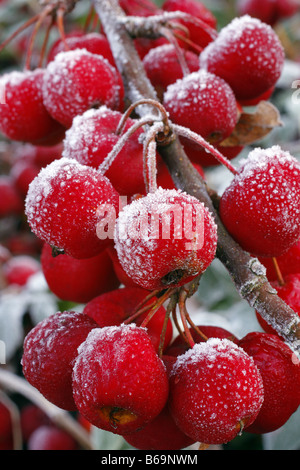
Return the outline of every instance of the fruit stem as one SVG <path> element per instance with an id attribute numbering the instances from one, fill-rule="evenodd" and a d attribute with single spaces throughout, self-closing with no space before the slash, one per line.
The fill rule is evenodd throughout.
<path id="1" fill-rule="evenodd" d="M 189 47 L 193 48 L 196 52 L 200 54 L 203 50 L 203 48 L 199 46 L 195 43 L 186 37 L 175 31 L 176 32 L 173 32 L 174 37 L 175 37 L 179 40 L 185 42 Z"/>
<path id="2" fill-rule="evenodd" d="M 70 49 L 67 43 L 66 38 L 64 26 L 64 21 L 65 9 L 62 7 L 57 10 L 56 18 L 57 24 L 57 25 L 60 35 L 66 51 L 70 50 Z"/>
<path id="3" fill-rule="evenodd" d="M 227 158 L 212 145 L 203 138 L 203 137 L 187 128 L 176 124 L 171 123 L 175 132 L 179 135 L 195 142 L 206 149 L 210 153 L 233 174 L 237 174 L 237 171 Z"/>
<path id="4" fill-rule="evenodd" d="M 52 18 L 46 30 L 46 31 L 43 43 L 41 49 L 40 55 L 39 66 L 41 68 L 46 54 L 46 50 L 48 43 L 51 30 L 54 25 L 54 19 L 52 16 Z"/>
<path id="5" fill-rule="evenodd" d="M 153 99 L 148 99 L 144 98 L 146 99 L 141 99 L 131 104 L 121 118 L 116 131 L 116 135 L 121 135 L 124 129 L 125 124 L 127 120 L 135 109 L 139 106 L 145 104 L 152 106 L 156 108 L 161 112 L 162 116 L 162 122 L 164 123 L 165 127 L 164 131 L 166 136 L 168 136 L 170 132 L 170 128 L 168 115 L 163 105 L 159 102 Z M 155 120 L 154 118 L 153 121 Z"/>
<path id="6" fill-rule="evenodd" d="M 160 337 L 160 341 L 158 350 L 158 354 L 161 359 L 161 356 L 162 358 L 165 341 L 166 332 L 169 319 L 172 312 L 176 307 L 177 301 L 177 294 L 170 296 L 170 300 L 167 306 L 164 320 Z"/>
<path id="7" fill-rule="evenodd" d="M 166 27 L 162 27 L 161 30 L 162 36 L 164 36 L 174 47 L 176 52 L 177 58 L 179 63 L 184 77 L 190 73 L 182 48 L 179 46 L 178 42 L 175 37 L 174 33 L 170 31 L 171 30 Z"/>
<path id="8" fill-rule="evenodd" d="M 155 307 L 157 303 L 157 302 L 155 299 L 151 304 L 147 304 L 142 307 L 138 310 L 127 318 L 124 322 L 124 324 L 128 324 L 132 322 L 138 317 L 142 314 L 150 309 Z"/>
<path id="9" fill-rule="evenodd" d="M 37 21 L 36 22 L 35 26 L 30 38 L 29 45 L 27 50 L 27 54 L 25 64 L 25 70 L 30 70 L 30 66 L 32 55 L 33 48 L 35 40 L 35 39 L 40 28 L 42 23 L 47 16 L 53 11 L 53 7 L 50 5 L 46 7 L 45 7 L 43 11 L 40 14 Z"/>
<path id="10" fill-rule="evenodd" d="M 177 289 L 169 289 L 159 298 L 154 307 L 152 307 L 148 314 L 141 324 L 140 327 L 142 328 L 144 327 L 145 328 L 154 315 L 163 304 L 176 290 Z"/>
<path id="11" fill-rule="evenodd" d="M 144 178 L 146 190 L 147 193 L 151 192 L 152 193 L 157 190 L 157 170 L 156 159 L 157 151 L 156 153 L 157 146 L 156 141 L 156 137 L 159 132 L 163 132 L 164 128 L 164 124 L 162 122 L 158 122 L 150 128 L 146 135 L 144 142 L 143 154 L 144 172 Z"/>
<path id="12" fill-rule="evenodd" d="M 146 116 L 140 119 L 135 123 L 123 134 L 119 140 L 108 154 L 102 163 L 99 166 L 97 170 L 103 174 L 107 171 L 122 148 L 133 133 L 142 127 L 148 124 L 149 125 L 153 123 L 153 116 Z"/>
<path id="13" fill-rule="evenodd" d="M 191 319 L 190 316 L 186 310 L 186 317 L 188 322 L 201 338 L 205 341 L 209 340 L 208 339 L 208 338 L 194 323 Z"/>
<path id="14" fill-rule="evenodd" d="M 188 313 L 186 307 L 187 292 L 185 289 L 181 289 L 179 295 L 178 306 L 179 308 L 180 316 L 183 326 L 184 330 L 184 334 L 188 343 L 191 349 L 195 344 L 188 325 L 187 320 Z"/>
<path id="15" fill-rule="evenodd" d="M 40 17 L 40 13 L 38 13 L 38 14 L 34 16 L 27 21 L 22 25 L 14 32 L 4 41 L 0 44 L 0 52 L 15 38 L 23 31 L 29 27 L 37 21 Z"/>
<path id="16" fill-rule="evenodd" d="M 278 281 L 281 286 L 284 286 L 285 284 L 285 282 L 280 269 L 278 262 L 276 257 L 272 257 L 272 260 Z"/>
<path id="17" fill-rule="evenodd" d="M 201 451 L 206 450 L 210 447 L 210 444 L 202 443 L 200 443 L 198 449 L 199 450 Z"/>
<path id="18" fill-rule="evenodd" d="M 95 14 L 94 4 L 93 6 L 92 4 L 87 15 L 84 25 L 83 29 L 84 33 L 87 33 L 89 29 L 90 25 L 92 22 L 93 18 Z"/>

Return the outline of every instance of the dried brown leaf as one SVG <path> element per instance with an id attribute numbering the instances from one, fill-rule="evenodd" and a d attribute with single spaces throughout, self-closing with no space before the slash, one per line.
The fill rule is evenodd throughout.
<path id="1" fill-rule="evenodd" d="M 226 147 L 245 146 L 253 143 L 267 136 L 275 128 L 282 126 L 282 122 L 280 118 L 280 114 L 277 108 L 269 102 L 265 101 L 261 101 L 258 105 L 254 113 L 242 113 L 232 134 L 219 145 Z"/>

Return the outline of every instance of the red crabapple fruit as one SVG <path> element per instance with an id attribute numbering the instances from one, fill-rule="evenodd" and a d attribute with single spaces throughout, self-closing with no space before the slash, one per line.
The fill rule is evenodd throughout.
<path id="1" fill-rule="evenodd" d="M 86 34 L 80 35 L 66 35 L 65 42 L 61 39 L 58 39 L 53 45 L 50 50 L 47 59 L 49 64 L 54 59 L 58 53 L 66 51 L 66 43 L 68 50 L 84 49 L 91 53 L 100 55 L 107 59 L 111 64 L 111 65 L 115 66 L 115 63 L 108 40 L 102 33 L 91 32 Z"/>
<path id="2" fill-rule="evenodd" d="M 270 334 L 258 332 L 251 332 L 241 339 L 238 344 L 245 352 L 251 356 L 260 372 L 263 381 L 264 393 L 264 401 L 258 415 L 253 423 L 245 430 L 248 432 L 261 434 L 270 432 L 275 430 L 282 426 L 298 408 L 300 403 L 300 363 L 291 350 L 278 336 Z"/>
<path id="3" fill-rule="evenodd" d="M 246 15 L 235 19 L 221 30 L 216 40 L 208 45 L 200 55 L 200 68 L 204 69 L 221 77 L 230 85 L 238 101 L 256 98 L 268 90 L 275 85 L 281 74 L 285 57 L 283 47 L 278 37 L 273 29 L 268 25 L 255 18 Z"/>
<path id="4" fill-rule="evenodd" d="M 39 174 L 40 168 L 36 165 L 30 161 L 25 159 L 16 160 L 11 167 L 10 176 L 19 192 L 24 198 L 27 194 L 29 185 L 34 178 Z"/>
<path id="5" fill-rule="evenodd" d="M 195 442 L 180 430 L 176 424 L 170 412 L 168 402 L 160 414 L 141 429 L 124 436 L 125 441 L 134 447 L 140 450 L 175 450 L 182 449 L 193 444 Z M 162 356 L 162 360 L 166 366 L 168 374 L 169 374 L 176 359 L 176 357 Z"/>
<path id="6" fill-rule="evenodd" d="M 163 362 L 158 356 L 145 329 L 132 324 L 99 328 L 90 333 L 80 347 L 73 369 L 73 387 L 74 399 L 79 412 L 90 422 L 97 427 L 114 433 L 123 435 L 137 430 L 155 418 L 163 409 L 167 401 L 169 388 L 167 373 Z"/>
<path id="7" fill-rule="evenodd" d="M 166 405 L 160 414 L 144 427 L 137 431 L 124 436 L 125 441 L 133 447 L 139 450 L 177 450 L 182 449 L 193 444 L 194 442 L 191 438 L 185 435 L 176 425 L 167 405 Z"/>
<path id="8" fill-rule="evenodd" d="M 144 0 L 141 2 L 138 0 L 120 0 L 120 6 L 124 11 L 127 15 L 138 16 L 151 16 L 157 14 L 159 14 L 160 11 L 156 4 L 150 0 Z"/>
<path id="9" fill-rule="evenodd" d="M 154 301 L 158 300 L 156 296 L 144 303 L 143 303 L 149 292 L 139 287 L 125 287 L 120 289 L 116 289 L 98 296 L 89 301 L 84 307 L 83 312 L 95 320 L 100 327 L 117 325 L 121 324 L 131 317 L 142 302 L 144 306 L 149 306 L 147 310 L 136 317 L 132 321 L 139 327 L 147 316 Z M 161 306 L 147 324 L 147 332 L 157 352 L 160 345 L 161 334 L 166 313 L 164 306 Z M 172 338 L 173 332 L 172 322 L 169 320 L 167 324 L 164 341 L 164 349 L 168 346 Z"/>
<path id="10" fill-rule="evenodd" d="M 119 195 L 106 177 L 102 175 L 95 169 L 82 165 L 73 159 L 61 158 L 42 168 L 38 175 L 30 184 L 25 203 L 25 210 L 31 230 L 42 240 L 71 256 L 78 259 L 88 258 L 97 255 L 113 241 L 113 235 L 103 233 L 99 238 L 97 231 L 97 224 L 104 220 L 105 216 L 113 218 L 111 226 L 119 210 Z"/>
<path id="11" fill-rule="evenodd" d="M 282 255 L 276 258 L 276 260 L 282 276 L 284 277 L 289 274 L 296 274 L 300 272 L 300 238 L 297 243 L 294 245 L 286 252 Z M 267 269 L 267 278 L 271 281 L 277 280 L 277 274 L 272 258 L 260 257 L 259 260 Z"/>
<path id="12" fill-rule="evenodd" d="M 217 239 L 217 229 L 213 217 L 204 205 L 195 198 L 178 190 L 166 190 L 159 188 L 155 191 L 149 193 L 145 196 L 130 203 L 120 212 L 116 222 L 115 239 L 115 246 L 121 265 L 128 276 L 139 286 L 149 290 L 180 286 L 190 281 L 205 270 L 211 263 L 215 255 Z"/>
<path id="13" fill-rule="evenodd" d="M 113 264 L 107 250 L 104 250 L 94 257 L 83 259 L 76 259 L 66 254 L 61 254 L 53 257 L 52 248 L 49 244 L 45 243 L 41 253 L 41 264 L 42 270 L 49 288 L 57 297 L 63 300 L 79 303 L 84 303 L 88 302 L 95 297 L 103 293 L 117 288 L 120 283 L 114 271 Z"/>
<path id="14" fill-rule="evenodd" d="M 55 120 L 51 117 L 46 108 L 43 101 L 43 94 L 42 90 L 45 71 L 39 68 L 32 71 L 15 71 L 7 73 L 0 77 L 0 95 L 4 94 L 4 103 L 0 104 L 0 132 L 6 137 L 12 140 L 26 142 L 38 145 L 53 145 L 61 140 L 64 135 L 64 128 Z"/>
<path id="15" fill-rule="evenodd" d="M 0 175 L 0 195 L 1 193 L 0 202 L 0 217 L 2 218 L 11 215 L 22 214 L 24 210 L 24 200 L 21 194 L 16 187 L 14 179 L 9 175 Z"/>
<path id="16" fill-rule="evenodd" d="M 122 284 L 126 287 L 138 287 L 136 283 L 126 274 L 119 260 L 117 252 L 114 246 L 109 246 L 107 249 L 113 263 L 114 269 L 115 272 L 121 284 Z"/>
<path id="17" fill-rule="evenodd" d="M 10 258 L 7 262 L 3 264 L 3 274 L 5 282 L 9 285 L 13 285 L 24 286 L 32 275 L 40 272 L 41 268 L 40 263 L 35 259 L 31 256 L 25 255 L 18 255 Z"/>
<path id="18" fill-rule="evenodd" d="M 23 406 L 20 413 L 20 425 L 23 439 L 26 444 L 30 436 L 36 429 L 43 425 L 49 425 L 51 421 L 50 417 L 39 407 L 34 404 L 30 403 Z"/>
<path id="19" fill-rule="evenodd" d="M 73 118 L 89 109 L 106 105 L 111 108 L 121 110 L 123 107 L 121 102 L 123 93 L 116 69 L 103 57 L 99 55 L 91 53 L 84 49 L 77 49 L 59 53 L 53 61 L 48 64 L 44 75 L 43 86 L 43 100 L 46 108 L 51 116 L 67 128 L 71 126 Z"/>
<path id="20" fill-rule="evenodd" d="M 4 403 L 0 401 L 0 450 L 13 450 L 14 446 L 13 429 L 13 424 L 12 415 L 8 407 Z"/>
<path id="21" fill-rule="evenodd" d="M 238 0 L 237 5 L 237 11 L 240 16 L 248 14 L 249 15 L 258 18 L 263 21 L 273 26 L 279 21 L 285 18 L 288 18 L 294 15 L 299 9 L 299 3 L 295 0 L 264 0 L 264 2 L 260 2 L 259 0 Z"/>
<path id="22" fill-rule="evenodd" d="M 210 338 L 205 342 L 196 344 L 183 355 L 178 356 L 171 372 L 169 404 L 171 413 L 178 427 L 186 434 L 196 441 L 207 444 L 221 444 L 229 442 L 254 421 L 262 406 L 264 395 L 262 380 L 261 376 L 252 358 L 234 343 L 226 339 Z"/>
<path id="23" fill-rule="evenodd" d="M 121 117 L 122 119 L 122 113 L 110 109 L 105 106 L 87 111 L 80 116 L 74 118 L 72 125 L 65 135 L 63 156 L 69 158 L 73 158 L 82 164 L 97 168 L 102 164 L 108 154 L 119 141 L 121 136 L 116 133 Z M 145 188 L 143 168 L 143 146 L 139 139 L 143 133 L 143 129 L 138 129 L 128 138 L 107 170 L 105 174 L 120 195 L 129 197 L 135 194 L 145 194 Z M 135 123 L 134 119 L 128 118 L 124 128 L 124 133 Z"/>
<path id="24" fill-rule="evenodd" d="M 162 98 L 165 91 L 170 84 L 174 83 L 178 79 L 182 79 L 186 71 L 183 69 L 175 47 L 171 44 L 166 44 L 150 49 L 143 59 L 143 63 L 147 76 L 157 92 L 158 97 Z M 191 51 L 181 49 L 186 66 L 190 73 L 199 70 L 199 59 L 198 55 Z"/>
<path id="25" fill-rule="evenodd" d="M 189 330 L 192 338 L 195 343 L 200 343 L 205 341 L 209 338 L 213 338 L 226 339 L 232 341 L 237 344 L 238 338 L 233 334 L 229 331 L 221 327 L 212 325 L 197 325 L 198 333 L 192 326 Z M 177 335 L 167 349 L 165 351 L 165 355 L 170 356 L 176 357 L 185 353 L 191 347 L 187 341 L 182 335 Z"/>
<path id="26" fill-rule="evenodd" d="M 197 0 L 166 0 L 162 7 L 164 11 L 171 12 L 180 11 L 189 15 L 191 15 L 191 21 L 182 19 L 176 20 L 184 26 L 188 31 L 188 39 L 197 46 L 203 48 L 212 41 L 211 33 L 205 29 L 205 25 L 212 29 L 215 29 L 217 25 L 217 20 L 210 10 L 201 2 Z M 201 24 L 198 23 L 200 19 Z"/>
<path id="27" fill-rule="evenodd" d="M 78 449 L 78 444 L 72 436 L 62 429 L 50 424 L 46 425 L 42 425 L 33 432 L 29 438 L 27 445 L 28 450 L 33 451 L 35 450 L 40 451 L 47 450 L 45 451 L 54 450 L 65 450 L 69 451 Z"/>
<path id="28" fill-rule="evenodd" d="M 175 123 L 190 129 L 203 137 L 203 138 L 213 142 L 219 142 L 223 140 L 231 134 L 237 122 L 238 117 L 237 104 L 234 94 L 230 87 L 224 80 L 217 76 L 204 70 L 201 70 L 187 75 L 183 78 L 168 86 L 163 99 L 163 103 L 170 117 L 171 121 Z"/>
<path id="29" fill-rule="evenodd" d="M 246 250 L 256 256 L 268 256 L 273 257 L 280 256 L 298 241 L 300 234 L 300 163 L 288 152 L 282 150 L 278 145 L 268 149 L 257 148 L 250 152 L 247 159 L 243 161 L 241 167 L 231 183 L 222 195 L 219 209 L 221 218 L 225 226 L 234 239 Z"/>
<path id="30" fill-rule="evenodd" d="M 77 349 L 81 343 L 85 340 L 90 331 L 98 326 L 91 318 L 81 313 L 66 311 L 54 314 L 38 323 L 27 335 L 24 340 L 22 362 L 23 373 L 27 381 L 34 387 L 50 402 L 63 409 L 70 411 L 76 410 L 76 406 L 73 399 L 72 380 L 73 363 L 77 355 Z"/>

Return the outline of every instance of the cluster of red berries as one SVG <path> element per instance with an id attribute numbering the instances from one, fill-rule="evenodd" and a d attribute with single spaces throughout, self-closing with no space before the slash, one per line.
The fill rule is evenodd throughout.
<path id="1" fill-rule="evenodd" d="M 162 357 L 157 351 L 159 324 L 163 319 L 163 312 L 148 329 L 132 321 L 127 323 L 130 303 L 145 296 L 145 292 L 137 291 L 136 299 L 130 288 L 124 288 L 99 296 L 88 303 L 82 313 L 70 312 L 59 312 L 44 320 L 31 330 L 25 339 L 22 363 L 25 376 L 49 401 L 69 411 L 77 410 L 94 426 L 123 436 L 127 442 L 139 449 L 180 449 L 198 441 L 208 444 L 218 444 L 230 441 L 244 430 L 250 433 L 266 433 L 277 429 L 285 423 L 300 405 L 300 365 L 290 349 L 279 337 L 273 334 L 253 332 L 240 339 L 220 327 L 198 326 L 198 331 L 189 330 L 195 342 L 193 348 L 188 345 L 185 338 L 179 335 L 171 342 L 172 332 L 170 323 Z"/>
<path id="2" fill-rule="evenodd" d="M 51 402 L 67 411 L 77 411 L 94 426 L 123 436 L 127 442 L 139 449 L 181 449 L 193 443 L 220 444 L 229 442 L 244 430 L 254 433 L 270 432 L 284 424 L 300 404 L 300 364 L 290 349 L 275 332 L 252 333 L 241 339 L 222 329 L 185 324 L 188 317 L 181 300 L 187 285 L 196 281 L 216 257 L 218 229 L 211 211 L 194 197 L 175 188 L 156 149 L 148 141 L 143 121 L 126 114 L 125 91 L 105 34 L 71 34 L 53 45 L 45 68 L 8 73 L 0 79 L 0 87 L 5 88 L 5 104 L 0 105 L 0 129 L 11 140 L 26 142 L 32 146 L 62 145 L 60 155 L 27 176 L 25 211 L 31 231 L 44 243 L 41 255 L 41 266 L 49 287 L 59 298 L 85 304 L 82 313 L 71 311 L 58 312 L 34 326 L 25 338 L 22 365 L 25 378 Z M 203 167 L 217 163 L 213 153 L 234 130 L 244 105 L 257 103 L 272 93 L 284 65 L 284 51 L 274 31 L 269 25 L 247 15 L 235 19 L 217 34 L 215 17 L 200 3 L 193 0 L 166 0 L 160 10 L 149 0 L 142 3 L 124 0 L 119 3 L 126 13 L 141 17 L 178 11 L 191 15 L 178 20 L 177 47 L 164 40 L 134 40 L 144 68 L 160 100 L 156 103 L 178 132 L 185 151 L 201 175 Z M 277 259 L 294 249 L 300 238 L 300 164 L 292 155 L 275 145 L 269 149 L 257 149 L 251 152 L 220 199 L 219 212 L 224 226 L 241 247 L 256 257 Z M 180 304 L 183 333 L 176 319 L 176 304 Z M 211 155 L 198 144 L 196 136 L 213 150 Z M 180 333 L 175 339 L 171 314 Z M 294 300 L 282 293 L 288 303 L 295 305 Z M 156 116 L 149 116 L 150 124 L 157 123 Z M 21 168 L 14 173 L 25 175 Z"/>

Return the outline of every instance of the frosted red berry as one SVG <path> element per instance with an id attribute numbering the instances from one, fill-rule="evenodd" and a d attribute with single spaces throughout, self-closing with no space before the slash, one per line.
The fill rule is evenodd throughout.
<path id="1" fill-rule="evenodd" d="M 67 311 L 54 314 L 38 323 L 27 335 L 24 340 L 22 362 L 22 367 L 23 373 L 27 381 L 34 387 L 49 401 L 59 407 L 66 410 L 76 410 L 76 406 L 73 399 L 72 382 L 72 376 L 73 364 L 77 354 L 77 349 L 81 343 L 85 340 L 88 334 L 97 324 L 89 317 L 80 313 Z"/>
<path id="2" fill-rule="evenodd" d="M 214 338 L 225 339 L 238 343 L 238 338 L 234 334 L 222 327 L 211 325 L 197 325 L 198 331 L 191 327 L 189 330 L 192 338 L 195 343 L 199 343 L 204 342 L 209 338 Z M 169 346 L 166 350 L 164 355 L 176 357 L 185 353 L 191 347 L 187 339 L 181 335 L 177 335 Z"/>
<path id="3" fill-rule="evenodd" d="M 166 190 L 160 189 L 130 203 L 120 212 L 116 223 L 115 238 L 115 245 L 121 265 L 128 276 L 139 286 L 149 290 L 180 286 L 188 282 L 204 271 L 211 263 L 215 255 L 217 239 L 217 229 L 213 217 L 204 205 L 195 198 L 177 190 Z"/>
<path id="4" fill-rule="evenodd" d="M 170 380 L 170 391 L 169 406 L 174 419 L 180 429 L 193 439 L 208 444 L 222 444 L 228 442 L 237 436 L 240 432 L 254 421 L 262 405 L 264 396 L 262 379 L 253 359 L 234 343 L 226 339 L 210 338 L 206 342 L 197 344 L 191 349 L 177 358 L 172 370 Z"/>
<path id="5" fill-rule="evenodd" d="M 247 100 L 255 98 L 267 91 L 276 84 L 282 72 L 285 56 L 283 47 L 278 37 L 273 29 L 268 25 L 255 18 L 246 15 L 235 19 L 220 31 L 216 40 L 208 45 L 200 55 L 200 67 L 209 71 L 223 78 L 232 88 L 238 100 Z"/>
<path id="6" fill-rule="evenodd" d="M 41 271 L 41 267 L 39 262 L 31 256 L 27 255 L 21 255 L 12 257 L 7 261 L 3 265 L 3 274 L 5 282 L 9 285 L 14 285 L 23 286 L 27 283 L 31 276 L 36 274 Z"/>
<path id="7" fill-rule="evenodd" d="M 111 65 L 115 65 L 115 63 L 109 43 L 105 35 L 101 33 L 89 32 L 91 33 L 74 35 L 75 34 L 67 35 L 66 34 L 65 43 L 62 39 L 58 39 L 52 46 L 48 54 L 47 60 L 50 62 L 55 58 L 58 53 L 66 51 L 66 43 L 67 45 L 67 50 L 84 49 L 94 54 L 100 55 L 107 59 L 111 64 Z"/>
<path id="8" fill-rule="evenodd" d="M 119 210 L 119 195 L 106 177 L 102 175 L 95 169 L 82 165 L 73 159 L 59 158 L 41 170 L 37 177 L 30 184 L 27 196 L 25 209 L 28 221 L 32 231 L 42 240 L 71 256 L 80 259 L 95 256 L 112 243 L 114 222 Z M 98 234 L 98 224 L 105 220 L 105 225 L 102 232 Z M 107 223 L 110 228 L 107 233 L 105 229 Z"/>
<path id="9" fill-rule="evenodd" d="M 203 48 L 212 41 L 212 34 L 210 30 L 211 29 L 215 30 L 217 25 L 217 20 L 209 8 L 202 2 L 194 0 L 166 0 L 162 7 L 164 11 L 169 12 L 181 11 L 191 16 L 191 21 L 182 19 L 183 20 L 175 20 L 187 27 L 188 33 L 188 39 L 197 46 Z M 205 25 L 209 26 L 209 30 L 206 30 Z M 197 19 L 201 21 L 201 23 L 197 22 Z M 184 33 L 180 32 L 183 36 Z"/>
<path id="10" fill-rule="evenodd" d="M 94 298 L 85 305 L 83 312 L 95 320 L 100 327 L 108 326 L 119 325 L 126 321 L 136 312 L 139 305 L 149 306 L 144 312 L 130 321 L 140 326 L 147 316 L 154 301 L 158 301 L 157 297 L 153 297 L 144 304 L 144 301 L 149 292 L 139 287 L 124 287 L 119 289 L 115 289 Z M 147 324 L 146 329 L 157 352 L 160 345 L 161 335 L 166 313 L 165 307 L 161 306 Z M 163 350 L 169 345 L 173 335 L 173 329 L 172 322 L 169 320 L 166 327 Z"/>
<path id="11" fill-rule="evenodd" d="M 264 393 L 264 401 L 257 417 L 253 423 L 247 428 L 247 432 L 262 434 L 274 431 L 283 425 L 299 407 L 300 401 L 300 364 L 299 360 L 289 347 L 278 336 L 259 332 L 251 332 L 239 341 L 239 346 L 247 352 L 253 359 L 260 372 L 263 381 Z"/>
<path id="12" fill-rule="evenodd" d="M 282 150 L 278 145 L 271 148 L 267 149 L 257 148 L 251 152 L 243 163 L 231 183 L 222 195 L 219 208 L 221 218 L 225 226 L 234 239 L 247 251 L 257 256 L 268 256 L 273 257 L 280 256 L 298 241 L 300 233 L 300 163 L 286 151 Z"/>
<path id="13" fill-rule="evenodd" d="M 99 428 L 118 434 L 125 434 L 135 431 L 146 424 L 157 416 L 165 406 L 168 395 L 168 379 L 165 366 L 157 354 L 145 329 L 132 325 L 126 325 L 98 328 L 89 334 L 84 343 L 80 346 L 73 370 L 73 388 L 74 398 L 79 411 L 86 419 Z"/>
<path id="14" fill-rule="evenodd" d="M 168 86 L 163 99 L 163 103 L 170 117 L 171 121 L 190 129 L 209 141 L 218 142 L 222 141 L 232 133 L 238 119 L 237 104 L 235 97 L 231 88 L 224 80 L 211 73 L 201 70 L 187 75 L 183 78 Z"/>
<path id="15" fill-rule="evenodd" d="M 171 44 L 166 44 L 150 49 L 143 59 L 143 64 L 147 75 L 150 81 L 156 90 L 158 97 L 162 98 L 165 91 L 170 84 L 174 83 L 178 79 L 182 79 L 185 73 L 185 69 L 183 69 L 175 47 Z M 191 51 L 182 49 L 181 52 L 186 65 L 190 73 L 199 70 L 199 58 L 197 54 Z"/>
<path id="16" fill-rule="evenodd" d="M 0 130 L 3 135 L 11 140 L 31 143 L 37 145 L 53 145 L 62 140 L 64 133 L 64 128 L 56 121 L 52 117 L 48 112 L 43 101 L 43 94 L 42 90 L 45 71 L 39 68 L 32 71 L 15 71 L 4 74 L 0 79 L 0 93 L 4 95 L 4 103 L 0 104 Z"/>
<path id="17" fill-rule="evenodd" d="M 88 302 L 95 297 L 105 292 L 118 288 L 120 283 L 114 271 L 113 264 L 109 255 L 105 249 L 94 257 L 86 259 L 76 259 L 66 254 L 60 254 L 53 257 L 52 248 L 45 242 L 41 254 L 41 266 L 46 281 L 49 288 L 57 297 L 66 301 L 70 301 L 80 303 L 84 303 Z"/>
<path id="18" fill-rule="evenodd" d="M 64 148 L 63 155 L 68 158 L 72 158 L 78 161 L 82 164 L 97 168 L 102 164 L 109 153 L 119 141 L 121 136 L 117 133 L 118 125 L 122 117 L 122 113 L 110 109 L 105 106 L 95 110 L 90 110 L 79 116 L 74 119 L 72 125 L 68 130 L 64 142 Z M 111 182 L 120 195 L 129 197 L 137 193 L 145 194 L 145 186 L 143 168 L 143 146 L 139 139 L 143 133 L 143 129 L 138 129 L 127 139 L 125 144 L 120 150 L 116 156 L 115 160 L 108 166 L 104 174 Z M 123 132 L 126 132 L 136 121 L 128 117 Z"/>
<path id="19" fill-rule="evenodd" d="M 54 60 L 48 64 L 44 74 L 43 87 L 43 101 L 46 108 L 51 116 L 67 128 L 71 126 L 73 118 L 89 109 L 106 105 L 111 108 L 116 109 L 123 109 L 122 99 L 123 95 L 123 90 L 115 68 L 106 59 L 99 55 L 91 53 L 83 49 L 69 50 L 71 51 L 62 52 L 55 56 Z"/>

